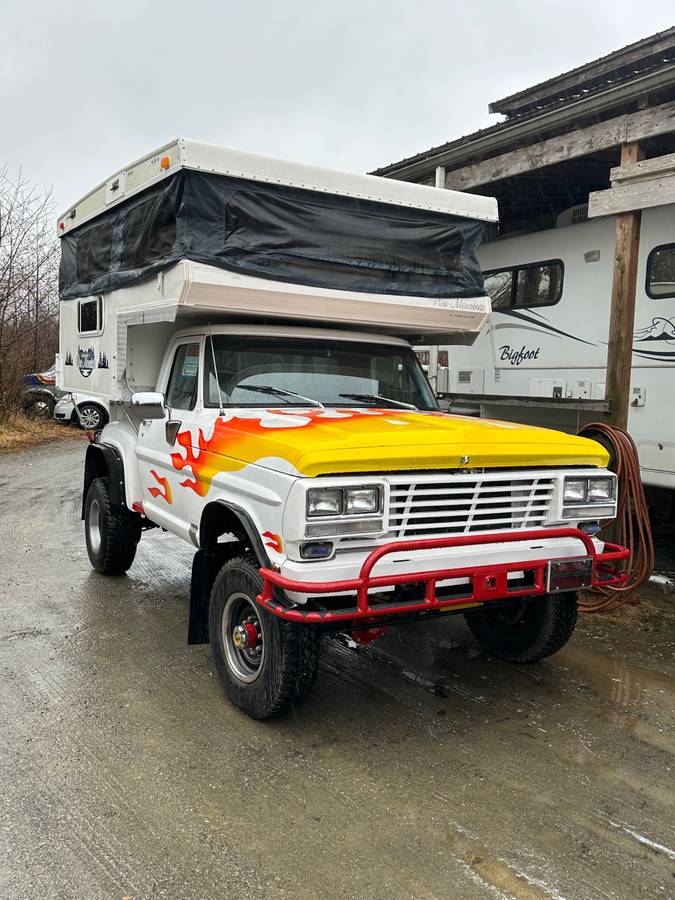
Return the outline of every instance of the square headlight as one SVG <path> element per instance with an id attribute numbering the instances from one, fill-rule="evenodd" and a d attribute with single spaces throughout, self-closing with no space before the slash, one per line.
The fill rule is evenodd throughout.
<path id="1" fill-rule="evenodd" d="M 587 479 L 571 478 L 565 478 L 563 492 L 563 503 L 582 503 L 586 501 L 588 484 Z"/>
<path id="2" fill-rule="evenodd" d="M 603 478 L 589 478 L 588 497 L 589 501 L 598 502 L 605 502 L 613 499 L 614 479 L 605 477 Z"/>
<path id="3" fill-rule="evenodd" d="M 336 516 L 341 514 L 343 510 L 343 491 L 339 488 L 322 488 L 318 489 L 311 489 L 307 491 L 306 509 L 308 517 Z"/>
<path id="4" fill-rule="evenodd" d="M 380 490 L 378 486 L 353 489 L 346 489 L 345 494 L 345 513 L 351 515 L 365 515 L 377 513 L 380 509 Z"/>

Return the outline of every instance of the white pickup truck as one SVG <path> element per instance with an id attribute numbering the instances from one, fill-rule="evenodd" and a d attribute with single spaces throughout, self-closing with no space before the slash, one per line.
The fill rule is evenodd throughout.
<path id="1" fill-rule="evenodd" d="M 441 411 L 409 341 L 472 341 L 490 312 L 479 275 L 472 272 L 472 227 L 495 216 L 488 199 L 277 163 L 188 142 L 175 142 L 118 173 L 65 213 L 58 226 L 63 242 L 60 379 L 67 390 L 82 390 L 84 379 L 110 401 L 110 421 L 87 450 L 82 511 L 92 567 L 106 576 L 128 571 L 144 530 L 160 526 L 194 545 L 188 641 L 209 642 L 226 693 L 245 713 L 265 720 L 304 700 L 316 677 L 321 636 L 344 630 L 363 642 L 376 638 L 387 624 L 462 613 L 476 636 L 492 653 L 512 661 L 535 661 L 557 651 L 574 631 L 577 589 L 619 581 L 627 551 L 597 538 L 600 522 L 615 516 L 617 489 L 605 449 L 591 440 L 537 428 L 449 415 Z"/>

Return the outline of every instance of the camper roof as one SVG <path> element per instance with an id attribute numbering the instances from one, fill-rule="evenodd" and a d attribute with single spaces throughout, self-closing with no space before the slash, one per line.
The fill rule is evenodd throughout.
<path id="1" fill-rule="evenodd" d="M 230 149 L 207 143 L 177 138 L 118 171 L 66 210 L 58 219 L 57 232 L 61 236 L 182 169 L 192 170 L 301 189 L 377 202 L 488 222 L 498 221 L 497 201 L 493 198 L 367 175 L 349 173 L 285 161 Z"/>

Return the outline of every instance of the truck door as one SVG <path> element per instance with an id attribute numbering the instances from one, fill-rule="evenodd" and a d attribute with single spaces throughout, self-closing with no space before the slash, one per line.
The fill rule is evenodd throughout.
<path id="1" fill-rule="evenodd" d="M 190 477 L 191 472 L 177 469 L 172 462 L 172 453 L 184 457 L 186 452 L 178 442 L 170 443 L 167 437 L 167 420 L 144 420 L 139 427 L 137 450 L 140 479 L 143 490 L 143 501 L 146 514 L 152 521 L 187 539 L 191 538 L 191 525 L 199 525 L 201 504 L 195 491 L 180 484 Z M 178 340 L 170 351 L 168 373 L 165 367 L 164 390 L 165 405 L 169 408 L 168 419 L 180 421 L 179 433 L 190 432 L 193 446 L 197 444 L 196 424 L 200 401 L 200 374 L 202 362 L 202 338 L 189 337 Z"/>

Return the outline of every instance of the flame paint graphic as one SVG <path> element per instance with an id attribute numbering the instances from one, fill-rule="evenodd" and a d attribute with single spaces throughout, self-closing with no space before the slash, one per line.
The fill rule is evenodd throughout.
<path id="1" fill-rule="evenodd" d="M 177 442 L 185 452 L 185 457 L 180 452 L 171 454 L 172 465 L 178 470 L 191 469 L 193 477 L 180 482 L 181 486 L 189 488 L 202 497 L 207 494 L 214 476 L 222 471 L 237 471 L 265 456 L 275 456 L 286 459 L 294 465 L 314 439 L 321 440 L 325 434 L 325 426 L 337 420 L 343 425 L 350 425 L 344 434 L 350 443 L 358 433 L 370 432 L 381 426 L 381 417 L 392 416 L 392 410 L 313 410 L 298 412 L 278 410 L 255 410 L 254 414 L 246 415 L 239 411 L 234 416 L 217 418 L 211 436 L 207 438 L 203 429 L 199 429 L 196 445 L 190 430 L 178 433 Z M 375 418 L 380 420 L 379 426 L 375 426 Z M 402 418 L 396 410 L 396 419 Z"/>
<path id="2" fill-rule="evenodd" d="M 271 548 L 275 550 L 276 552 L 281 553 L 283 549 L 282 541 L 280 536 L 270 531 L 266 531 L 262 533 L 262 538 L 268 538 L 268 540 L 264 542 L 266 546 Z"/>
<path id="3" fill-rule="evenodd" d="M 167 478 L 158 474 L 154 469 L 150 469 L 150 473 L 156 480 L 160 486 L 159 488 L 153 486 L 148 488 L 148 492 L 154 497 L 160 497 L 165 500 L 168 504 L 172 504 L 173 500 L 172 491 Z"/>

